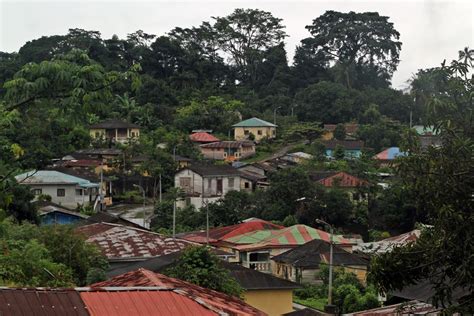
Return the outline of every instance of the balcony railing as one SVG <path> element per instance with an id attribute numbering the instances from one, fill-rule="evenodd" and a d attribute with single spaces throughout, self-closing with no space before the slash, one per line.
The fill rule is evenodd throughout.
<path id="1" fill-rule="evenodd" d="M 243 265 L 248 268 L 256 270 L 261 272 L 270 273 L 271 271 L 271 263 L 267 261 L 252 261 L 248 262 L 244 262 Z"/>

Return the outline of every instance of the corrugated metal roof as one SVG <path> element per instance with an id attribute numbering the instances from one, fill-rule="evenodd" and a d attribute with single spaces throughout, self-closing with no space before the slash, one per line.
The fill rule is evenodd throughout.
<path id="1" fill-rule="evenodd" d="M 234 148 L 232 149 L 243 147 L 252 147 L 256 145 L 253 142 L 249 141 L 217 141 L 219 142 L 214 142 L 206 144 L 200 145 L 201 148 Z"/>
<path id="2" fill-rule="evenodd" d="M 130 123 L 117 119 L 110 119 L 94 124 L 90 125 L 89 129 L 106 129 L 127 128 L 137 128 L 137 129 L 141 128 L 140 126 L 136 124 Z"/>
<path id="3" fill-rule="evenodd" d="M 90 187 L 98 187 L 100 184 L 93 183 L 89 180 L 71 175 L 54 170 L 38 170 L 36 171 L 31 171 L 18 175 L 15 177 L 17 181 L 23 184 L 71 184 L 71 185 L 75 184 L 79 186 Z"/>
<path id="4" fill-rule="evenodd" d="M 91 316 L 121 316 L 138 315 L 142 316 L 153 315 L 174 315 L 188 316 L 191 315 L 203 316 L 212 315 L 218 315 L 218 314 L 192 299 L 174 291 L 166 290 L 139 291 L 133 290 L 128 291 L 90 291 L 80 292 L 80 296 L 87 306 Z"/>
<path id="5" fill-rule="evenodd" d="M 374 242 L 362 243 L 358 245 L 353 247 L 353 251 L 358 251 L 366 253 L 384 253 L 390 251 L 395 247 L 403 246 L 411 242 L 415 242 L 419 237 L 421 232 L 418 228 L 414 230 L 397 236 L 390 237 L 379 241 Z"/>
<path id="6" fill-rule="evenodd" d="M 277 225 L 267 221 L 256 218 L 249 221 L 229 226 L 219 227 L 210 229 L 209 233 L 209 237 L 215 242 L 229 239 L 235 236 L 241 235 L 247 233 L 265 230 L 274 229 L 280 229 L 284 226 Z M 183 235 L 182 238 L 188 240 L 197 242 L 201 242 L 206 236 L 205 230 L 200 232 L 195 232 Z"/>
<path id="7" fill-rule="evenodd" d="M 305 243 L 314 239 L 319 239 L 329 241 L 329 233 L 304 225 L 298 224 L 276 231 L 270 231 L 270 236 L 258 242 L 250 244 L 243 244 L 235 247 L 239 250 L 246 251 L 259 249 L 263 249 L 287 247 L 294 247 Z M 334 235 L 333 238 L 334 243 L 339 244 L 346 244 L 353 243 L 349 240 L 340 235 Z M 241 238 L 248 238 L 248 236 L 237 236 L 233 238 L 228 241 L 237 241 Z"/>
<path id="8" fill-rule="evenodd" d="M 314 177 L 311 173 L 309 178 L 314 179 L 319 178 L 318 182 L 326 187 L 333 187 L 337 182 L 337 186 L 341 187 L 352 188 L 367 185 L 367 181 L 361 179 L 345 172 L 338 172 L 336 173 L 330 173 L 325 177 L 320 174 L 315 174 Z"/>
<path id="9" fill-rule="evenodd" d="M 183 249 L 192 244 L 188 241 L 180 239 L 175 239 L 156 233 L 133 227 L 108 223 L 97 223 L 76 228 L 76 232 L 85 235 L 87 242 L 96 244 L 104 255 L 110 260 L 119 259 L 133 259 L 154 257 L 178 251 Z"/>
<path id="10" fill-rule="evenodd" d="M 169 289 L 177 289 L 186 296 L 202 302 L 206 305 L 217 311 L 233 315 L 261 315 L 265 314 L 254 308 L 237 298 L 209 289 L 198 286 L 193 284 L 144 269 L 139 269 L 115 277 L 107 281 L 100 282 L 92 285 L 91 287 L 127 286 L 156 286 Z"/>
<path id="11" fill-rule="evenodd" d="M 25 316 L 29 315 L 44 316 L 59 315 L 57 316 L 68 315 L 87 316 L 89 314 L 84 303 L 78 293 L 72 289 L 67 290 L 57 289 L 57 290 L 9 288 L 0 288 L 0 315 Z"/>
<path id="12" fill-rule="evenodd" d="M 322 263 L 328 263 L 329 261 L 330 243 L 322 240 L 315 239 L 279 255 L 272 257 L 273 261 L 292 264 L 296 267 L 317 267 Z M 341 248 L 336 245 L 333 245 L 333 261 L 335 265 L 346 265 L 367 266 L 368 262 L 363 258 L 355 254 L 350 253 Z"/>
<path id="13" fill-rule="evenodd" d="M 217 142 L 221 140 L 216 137 L 206 132 L 198 132 L 191 134 L 189 137 L 191 141 L 196 142 L 208 143 L 209 142 Z"/>
<path id="14" fill-rule="evenodd" d="M 348 134 L 355 134 L 357 131 L 359 127 L 359 124 L 350 123 L 346 123 L 345 125 L 344 123 L 345 132 Z M 332 132 L 336 129 L 337 125 L 335 124 L 324 124 L 324 125 L 323 129 L 326 131 Z"/>
<path id="15" fill-rule="evenodd" d="M 245 120 L 233 125 L 233 127 L 277 127 L 277 125 L 271 123 L 260 119 L 255 117 Z"/>
<path id="16" fill-rule="evenodd" d="M 392 160 L 398 157 L 402 157 L 407 155 L 406 154 L 405 152 L 401 152 L 399 147 L 391 147 L 384 150 L 376 155 L 375 158 L 379 160 Z"/>
<path id="17" fill-rule="evenodd" d="M 188 169 L 202 176 L 239 176 L 240 172 L 235 168 L 231 166 L 227 165 L 192 165 L 185 168 L 178 172 L 181 172 Z"/>

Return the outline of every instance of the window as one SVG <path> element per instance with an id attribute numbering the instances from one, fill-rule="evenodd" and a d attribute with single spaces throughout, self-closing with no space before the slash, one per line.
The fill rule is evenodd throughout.
<path id="1" fill-rule="evenodd" d="M 189 188 L 191 185 L 191 178 L 189 177 L 180 177 L 179 179 L 179 183 L 180 187 L 185 188 Z"/>
<path id="2" fill-rule="evenodd" d="M 37 195 L 41 195 L 42 193 L 42 189 L 33 189 L 32 192 L 35 196 Z"/>
<path id="3" fill-rule="evenodd" d="M 262 130 L 258 130 L 257 133 L 258 135 L 262 135 Z"/>
<path id="4" fill-rule="evenodd" d="M 81 189 L 77 189 L 75 190 L 76 192 L 77 197 L 78 196 L 82 196 L 83 194 L 83 190 Z"/>
<path id="5" fill-rule="evenodd" d="M 100 132 L 95 132 L 95 138 L 99 138 L 100 136 Z"/>
<path id="6" fill-rule="evenodd" d="M 250 131 L 249 133 L 249 130 L 244 130 L 244 135 L 249 135 Z"/>
<path id="7" fill-rule="evenodd" d="M 229 178 L 228 181 L 228 186 L 231 188 L 235 187 L 234 186 L 234 178 L 232 177 L 233 178 Z"/>
<path id="8" fill-rule="evenodd" d="M 133 138 L 136 137 L 135 132 L 132 131 L 131 134 L 132 139 Z"/>
<path id="9" fill-rule="evenodd" d="M 244 186 L 246 189 L 250 188 L 250 183 L 248 182 L 246 182 L 245 181 Z"/>
<path id="10" fill-rule="evenodd" d="M 276 131 L 274 128 L 272 131 L 272 135 L 276 136 L 274 135 L 276 135 Z"/>
<path id="11" fill-rule="evenodd" d="M 57 196 L 60 197 L 64 197 L 65 195 L 65 189 L 57 189 Z"/>

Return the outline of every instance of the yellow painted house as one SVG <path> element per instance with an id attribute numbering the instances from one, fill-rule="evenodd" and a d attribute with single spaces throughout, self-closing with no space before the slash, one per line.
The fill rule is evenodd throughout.
<path id="1" fill-rule="evenodd" d="M 141 127 L 135 124 L 130 123 L 115 119 L 111 119 L 98 123 L 94 124 L 89 127 L 89 132 L 92 139 L 97 140 L 102 140 L 115 142 L 120 143 L 126 143 L 131 140 L 139 138 L 140 134 Z"/>
<path id="2" fill-rule="evenodd" d="M 223 262 L 223 266 L 230 271 L 231 276 L 237 281 L 244 290 L 243 298 L 246 303 L 264 312 L 270 316 L 277 316 L 293 311 L 293 290 L 301 287 L 293 282 L 276 277 L 270 274 L 257 271 L 253 269 L 246 268 L 238 264 Z"/>
<path id="3" fill-rule="evenodd" d="M 272 139 L 276 137 L 276 131 L 277 125 L 271 123 L 254 117 L 249 119 L 245 120 L 233 125 L 234 131 L 234 140 L 244 140 L 251 139 L 251 133 L 254 137 L 253 141 L 254 140 L 258 142 L 264 138 Z"/>

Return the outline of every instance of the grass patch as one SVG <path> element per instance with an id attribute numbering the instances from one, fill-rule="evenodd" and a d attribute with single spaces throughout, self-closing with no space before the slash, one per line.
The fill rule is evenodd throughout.
<path id="1" fill-rule="evenodd" d="M 314 298 L 302 299 L 295 297 L 294 296 L 293 301 L 296 303 L 315 309 L 323 311 L 324 309 L 324 307 L 327 303 L 327 298 Z"/>

